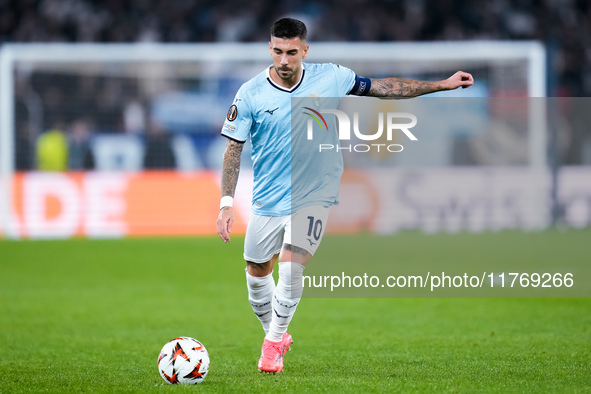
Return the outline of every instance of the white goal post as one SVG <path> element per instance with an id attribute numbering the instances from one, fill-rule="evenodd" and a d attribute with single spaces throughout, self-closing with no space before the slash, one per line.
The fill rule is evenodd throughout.
<path id="1" fill-rule="evenodd" d="M 183 63 L 196 65 L 191 72 L 200 73 L 205 76 L 232 73 L 243 75 L 245 80 L 254 75 L 253 71 L 271 63 L 267 43 L 139 44 L 5 44 L 0 49 L 0 225 L 1 233 L 9 234 L 11 207 L 11 184 L 14 171 L 15 147 L 15 76 L 21 68 L 27 72 L 38 69 L 54 70 L 83 68 L 92 63 L 116 65 L 113 72 L 133 76 L 143 62 Z M 311 43 L 309 56 L 305 61 L 338 63 L 350 67 L 363 76 L 375 77 L 374 72 L 407 78 L 419 75 L 436 75 L 456 69 L 471 71 L 471 67 L 488 67 L 495 71 L 490 73 L 491 84 L 500 79 L 502 84 L 511 85 L 517 77 L 523 94 L 529 97 L 544 97 L 546 93 L 546 54 L 543 45 L 537 42 L 470 41 L 466 42 L 408 43 L 365 43 L 319 42 Z M 528 162 L 531 167 L 546 168 L 546 128 L 544 104 L 540 101 L 529 100 Z M 504 75 L 503 66 L 517 64 L 522 75 Z"/>

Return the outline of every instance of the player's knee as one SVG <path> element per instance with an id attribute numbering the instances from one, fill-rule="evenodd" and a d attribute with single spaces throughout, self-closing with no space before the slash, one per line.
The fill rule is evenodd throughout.
<path id="1" fill-rule="evenodd" d="M 273 270 L 273 260 L 261 263 L 257 263 L 248 261 L 246 261 L 246 268 L 249 275 L 256 277 L 261 277 L 269 275 Z"/>

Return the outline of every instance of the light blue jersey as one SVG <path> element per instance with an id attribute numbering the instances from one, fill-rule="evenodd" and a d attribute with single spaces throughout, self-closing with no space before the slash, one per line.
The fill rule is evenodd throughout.
<path id="1" fill-rule="evenodd" d="M 276 216 L 287 215 L 306 206 L 317 205 L 329 206 L 338 202 L 338 192 L 340 180 L 343 170 L 343 163 L 341 153 L 309 156 L 300 152 L 292 139 L 292 98 L 305 98 L 332 97 L 337 99 L 330 101 L 335 109 L 340 98 L 348 94 L 359 86 L 359 77 L 350 69 L 335 64 L 316 64 L 302 63 L 302 76 L 300 82 L 291 89 L 287 89 L 272 82 L 268 68 L 241 86 L 235 98 L 222 129 L 223 136 L 242 143 L 251 138 L 254 179 L 252 206 L 252 212 L 259 215 Z M 301 132 L 305 124 L 301 124 L 297 126 Z M 332 139 L 336 138 L 336 133 L 331 133 Z"/>

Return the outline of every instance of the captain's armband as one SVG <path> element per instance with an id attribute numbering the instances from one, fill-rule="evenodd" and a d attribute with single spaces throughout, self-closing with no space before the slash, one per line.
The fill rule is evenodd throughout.
<path id="1" fill-rule="evenodd" d="M 353 87 L 349 93 L 349 95 L 364 96 L 368 94 L 371 87 L 371 78 L 361 77 L 357 75 L 355 77 L 355 83 Z"/>

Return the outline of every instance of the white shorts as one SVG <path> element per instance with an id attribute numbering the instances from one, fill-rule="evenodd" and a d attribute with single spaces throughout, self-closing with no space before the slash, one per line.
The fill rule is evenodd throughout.
<path id="1" fill-rule="evenodd" d="M 313 256 L 321 241 L 327 221 L 330 207 L 314 206 L 301 209 L 292 215 L 278 216 L 264 216 L 251 214 L 247 228 L 244 247 L 244 259 L 251 262 L 262 263 L 269 261 L 274 255 L 279 253 L 284 243 L 303 248 Z"/>

